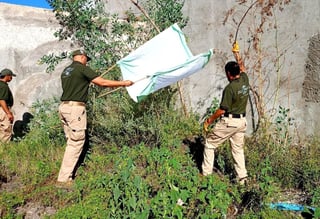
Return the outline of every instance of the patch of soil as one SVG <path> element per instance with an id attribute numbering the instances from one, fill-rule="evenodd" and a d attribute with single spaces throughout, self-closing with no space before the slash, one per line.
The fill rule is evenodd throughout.
<path id="1" fill-rule="evenodd" d="M 26 204 L 26 205 L 18 207 L 16 210 L 18 215 L 22 215 L 24 219 L 39 219 L 43 218 L 47 216 L 51 216 L 55 214 L 56 212 L 56 210 L 52 207 L 45 207 L 38 203 L 34 203 L 30 202 Z"/>
<path id="2" fill-rule="evenodd" d="M 27 219 L 39 219 L 44 218 L 48 216 L 54 215 L 56 213 L 56 209 L 52 207 L 46 207 L 41 204 L 42 203 L 31 202 L 27 202 L 25 205 L 21 206 L 17 206 L 15 210 L 17 215 L 22 216 L 22 218 Z M 1 176 L 0 179 L 0 193 L 3 192 L 7 192 L 9 193 L 21 188 L 23 186 L 18 177 L 17 176 L 13 176 L 9 178 Z M 0 208 L 0 217 L 1 219 L 4 213 L 5 213 L 5 209 Z"/>

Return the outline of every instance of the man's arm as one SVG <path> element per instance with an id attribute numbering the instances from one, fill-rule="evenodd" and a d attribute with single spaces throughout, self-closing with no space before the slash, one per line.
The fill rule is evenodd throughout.
<path id="1" fill-rule="evenodd" d="M 246 72 L 246 67 L 245 69 L 244 63 L 240 55 L 239 50 L 240 52 L 239 46 L 237 42 L 234 42 L 232 50 L 233 53 L 237 63 L 238 63 L 240 68 L 240 72 Z"/>
<path id="2" fill-rule="evenodd" d="M 215 112 L 215 113 L 210 116 L 207 120 L 207 121 L 209 125 L 226 112 L 225 111 L 225 110 L 218 108 Z"/>
<path id="3" fill-rule="evenodd" d="M 204 130 L 207 131 L 209 126 L 210 126 L 210 124 L 214 122 L 217 118 L 221 117 L 225 112 L 225 110 L 218 108 L 215 112 L 215 113 L 211 115 L 208 119 L 206 119 L 203 125 Z"/>
<path id="4" fill-rule="evenodd" d="M 12 113 L 8 107 L 5 100 L 0 100 L 0 105 L 4 111 L 8 116 L 10 122 L 12 123 L 14 119 L 14 117 Z"/>
<path id="5" fill-rule="evenodd" d="M 92 83 L 96 84 L 96 85 L 104 87 L 115 87 L 126 86 L 130 86 L 134 83 L 133 82 L 129 80 L 119 81 L 105 79 L 100 76 L 97 77 L 92 80 Z"/>

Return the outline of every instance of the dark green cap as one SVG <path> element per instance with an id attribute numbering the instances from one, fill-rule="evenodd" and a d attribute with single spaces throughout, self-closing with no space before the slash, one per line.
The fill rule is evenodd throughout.
<path id="1" fill-rule="evenodd" d="M 81 55 L 85 55 L 87 57 L 87 61 L 90 61 L 91 59 L 84 50 L 79 49 L 77 50 L 76 50 L 72 52 L 72 56 Z"/>
<path id="2" fill-rule="evenodd" d="M 15 77 L 17 75 L 15 74 L 9 69 L 3 69 L 0 74 L 2 76 L 10 75 Z"/>

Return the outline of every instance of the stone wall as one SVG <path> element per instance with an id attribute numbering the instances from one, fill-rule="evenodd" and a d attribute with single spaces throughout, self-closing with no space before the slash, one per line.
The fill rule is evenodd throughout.
<path id="1" fill-rule="evenodd" d="M 298 130 L 301 135 L 311 135 L 318 134 L 320 121 L 317 115 L 320 111 L 319 104 L 320 64 L 319 60 L 320 52 L 319 36 L 320 32 L 320 2 L 292 0 L 288 5 L 283 5 L 282 9 L 275 9 L 272 16 L 267 17 L 263 32 L 258 36 L 262 39 L 255 49 L 253 33 L 262 18 L 258 7 L 252 7 L 240 26 L 237 41 L 238 39 L 253 89 L 258 90 L 261 95 L 260 99 L 268 115 L 275 115 L 279 106 L 290 109 L 290 117 L 294 118 L 293 129 Z M 22 115 L 35 101 L 44 99 L 54 96 L 60 96 L 61 91 L 59 77 L 61 70 L 69 60 L 62 62 L 52 74 L 45 73 L 45 66 L 37 65 L 39 58 L 46 54 L 64 51 L 71 47 L 67 42 L 58 42 L 53 34 L 59 27 L 52 12 L 48 10 L 17 6 L 0 3 L 0 41 L 1 39 L 0 50 L 1 57 L 0 68 L 9 68 L 19 75 L 9 83 L 15 97 L 15 107 L 16 119 L 21 119 Z M 190 110 L 203 114 L 210 105 L 213 98 L 220 99 L 223 87 L 228 83 L 223 69 L 226 62 L 234 59 L 230 49 L 239 22 L 250 5 L 248 3 L 240 5 L 237 1 L 203 0 L 186 0 L 184 10 L 185 14 L 190 20 L 184 31 L 187 37 L 189 46 L 195 55 L 214 47 L 217 51 L 207 66 L 201 71 L 183 80 L 183 88 L 184 98 Z M 129 1 L 107 0 L 107 9 L 113 13 L 119 13 L 122 17 L 124 10 L 131 8 L 138 12 L 134 5 Z M 257 110 L 255 106 L 248 109 L 249 114 L 250 128 L 254 127 L 257 116 Z"/>

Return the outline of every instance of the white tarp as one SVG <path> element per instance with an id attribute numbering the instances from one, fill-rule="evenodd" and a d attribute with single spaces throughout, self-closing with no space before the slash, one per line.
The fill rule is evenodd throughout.
<path id="1" fill-rule="evenodd" d="M 148 95 L 162 88 L 170 85 L 202 69 L 208 62 L 213 52 L 210 50 L 206 53 L 204 53 L 194 56 L 192 54 L 186 43 L 186 41 L 183 33 L 176 23 L 156 36 L 122 59 L 117 62 L 121 70 L 123 79 L 135 82 L 134 85 L 126 88 L 131 98 L 136 102 L 142 99 Z"/>

